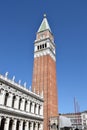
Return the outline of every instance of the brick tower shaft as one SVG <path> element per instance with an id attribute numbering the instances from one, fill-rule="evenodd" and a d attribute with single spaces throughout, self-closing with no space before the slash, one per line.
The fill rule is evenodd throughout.
<path id="1" fill-rule="evenodd" d="M 39 94 L 43 93 L 44 99 L 44 130 L 49 130 L 49 121 L 50 117 L 58 116 L 58 111 L 57 96 L 57 92 L 56 75 L 56 63 L 55 52 L 55 48 L 54 39 L 50 28 L 46 17 L 45 16 L 40 27 L 37 33 L 37 34 L 34 46 L 34 59 L 33 76 L 32 87 L 33 91 L 34 91 Z"/>

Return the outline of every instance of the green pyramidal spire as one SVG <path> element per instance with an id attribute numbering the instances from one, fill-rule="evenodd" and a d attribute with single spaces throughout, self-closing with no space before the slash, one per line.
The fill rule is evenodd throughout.
<path id="1" fill-rule="evenodd" d="M 46 14 L 44 14 L 44 17 L 42 22 L 38 30 L 38 33 L 42 31 L 49 30 L 51 33 L 51 30 L 46 17 Z"/>

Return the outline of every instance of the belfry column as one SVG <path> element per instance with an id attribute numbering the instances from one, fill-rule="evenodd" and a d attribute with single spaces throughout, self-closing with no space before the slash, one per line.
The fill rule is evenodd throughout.
<path id="1" fill-rule="evenodd" d="M 9 123 L 10 119 L 8 118 L 6 118 L 4 126 L 4 130 L 9 130 Z"/>
<path id="2" fill-rule="evenodd" d="M 17 120 L 18 119 L 14 119 L 12 127 L 12 130 L 16 130 Z"/>

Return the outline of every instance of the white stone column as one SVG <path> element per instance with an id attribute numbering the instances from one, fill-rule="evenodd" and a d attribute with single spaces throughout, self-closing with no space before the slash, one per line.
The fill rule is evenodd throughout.
<path id="1" fill-rule="evenodd" d="M 30 122 L 26 121 L 25 126 L 25 130 L 29 130 L 29 123 Z"/>
<path id="2" fill-rule="evenodd" d="M 19 96 L 16 96 L 16 98 L 14 102 L 14 107 L 15 109 L 19 109 Z"/>
<path id="3" fill-rule="evenodd" d="M 36 123 L 35 128 L 35 130 L 38 130 L 38 123 Z"/>
<path id="4" fill-rule="evenodd" d="M 19 130 L 23 130 L 23 121 L 21 119 L 19 125 Z"/>
<path id="5" fill-rule="evenodd" d="M 8 118 L 6 118 L 4 126 L 4 130 L 9 130 L 9 123 L 10 119 Z"/>
<path id="6" fill-rule="evenodd" d="M 4 105 L 5 99 L 5 92 L 6 94 L 5 90 L 1 90 L 0 95 L 0 104 L 3 105 Z"/>
<path id="7" fill-rule="evenodd" d="M 43 124 L 41 122 L 39 129 L 37 130 L 43 130 Z"/>
<path id="8" fill-rule="evenodd" d="M 12 130 L 16 130 L 17 120 L 15 119 L 14 118 L 12 126 Z"/>
<path id="9" fill-rule="evenodd" d="M 6 106 L 11 107 L 12 107 L 13 94 L 11 93 L 9 93 Z"/>
<path id="10" fill-rule="evenodd" d="M 38 115 L 39 104 L 37 104 L 36 107 L 36 114 Z"/>
<path id="11" fill-rule="evenodd" d="M 25 106 L 25 99 L 23 98 L 20 105 L 20 110 L 24 110 Z"/>
<path id="12" fill-rule="evenodd" d="M 31 113 L 34 113 L 34 110 L 35 104 L 36 103 L 32 102 L 31 111 Z"/>
<path id="13" fill-rule="evenodd" d="M 31 130 L 33 130 L 33 122 L 31 122 L 30 129 Z"/>
<path id="14" fill-rule="evenodd" d="M 30 101 L 28 99 L 26 106 L 26 112 L 29 112 L 30 110 Z"/>

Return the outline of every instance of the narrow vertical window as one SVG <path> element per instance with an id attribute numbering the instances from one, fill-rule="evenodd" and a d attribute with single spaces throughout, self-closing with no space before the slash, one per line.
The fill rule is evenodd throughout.
<path id="1" fill-rule="evenodd" d="M 38 51 L 39 50 L 39 46 L 37 46 Z"/>
<path id="2" fill-rule="evenodd" d="M 44 44 L 43 43 L 42 48 L 44 48 Z"/>
<path id="3" fill-rule="evenodd" d="M 40 46 L 40 50 L 42 48 L 41 44 Z"/>
<path id="4" fill-rule="evenodd" d="M 45 47 L 46 49 L 47 45 L 45 42 Z"/>

